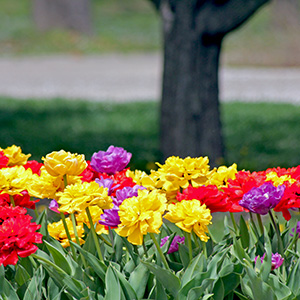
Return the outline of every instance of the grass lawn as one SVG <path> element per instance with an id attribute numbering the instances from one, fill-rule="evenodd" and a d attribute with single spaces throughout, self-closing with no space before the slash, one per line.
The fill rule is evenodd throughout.
<path id="1" fill-rule="evenodd" d="M 92 0 L 92 11 L 94 31 L 90 36 L 56 29 L 49 32 L 40 32 L 36 30 L 32 16 L 32 0 L 0 0 L 0 55 L 33 55 L 63 53 L 82 55 L 87 54 L 98 54 L 110 52 L 144 52 L 161 50 L 161 28 L 160 19 L 148 0 Z M 236 65 L 260 65 L 293 66 L 300 65 L 299 46 L 300 48 L 299 27 L 291 28 L 283 24 L 275 28 L 272 17 L 274 4 L 272 3 L 267 5 L 251 18 L 247 23 L 237 30 L 231 33 L 225 38 L 222 59 L 225 64 Z"/>
<path id="2" fill-rule="evenodd" d="M 22 147 L 24 153 L 31 153 L 33 159 L 39 160 L 43 156 L 52 151 L 62 149 L 73 152 L 84 153 L 88 160 L 95 151 L 106 150 L 109 145 L 120 146 L 133 153 L 131 167 L 146 170 L 154 168 L 154 162 L 159 161 L 158 116 L 159 105 L 157 102 L 114 104 L 64 100 L 60 99 L 50 101 L 24 100 L 17 100 L 0 98 L 0 144 L 2 148 L 15 144 Z M 237 102 L 222 104 L 224 132 L 227 153 L 226 158 L 226 164 L 238 163 L 238 169 L 262 170 L 268 167 L 288 167 L 300 165 L 300 138 L 299 123 L 300 107 L 287 104 L 243 103 Z"/>

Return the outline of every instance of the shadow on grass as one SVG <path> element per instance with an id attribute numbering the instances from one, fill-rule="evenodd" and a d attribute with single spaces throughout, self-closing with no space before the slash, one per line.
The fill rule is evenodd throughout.
<path id="1" fill-rule="evenodd" d="M 59 100 L 47 101 L 23 101 L 1 100 L 0 105 L 0 122 L 1 126 L 0 137 L 0 144 L 2 148 L 15 144 L 22 147 L 24 153 L 32 153 L 32 158 L 40 161 L 42 156 L 50 152 L 62 149 L 67 151 L 85 154 L 88 161 L 94 152 L 105 150 L 111 145 L 122 147 L 133 153 L 131 167 L 145 170 L 153 167 L 153 162 L 159 161 L 158 142 L 158 104 L 153 102 L 145 103 L 134 103 L 123 105 L 74 101 L 63 101 Z"/>
<path id="2" fill-rule="evenodd" d="M 159 128 L 158 124 L 159 102 L 139 102 L 118 104 L 77 101 L 55 100 L 48 101 L 0 99 L 0 144 L 2 148 L 15 144 L 22 147 L 24 153 L 32 153 L 32 158 L 40 161 L 42 156 L 53 151 L 64 150 L 87 155 L 85 159 L 89 160 L 94 152 L 105 150 L 111 145 L 122 147 L 133 154 L 130 167 L 148 171 L 155 168 L 154 162 L 160 161 L 159 144 Z M 300 107 L 287 104 L 261 103 L 244 103 L 237 102 L 222 104 L 223 125 L 226 148 L 226 165 L 237 163 L 238 169 L 257 170 L 263 170 L 269 167 L 292 167 L 300 164 L 300 130 L 298 130 L 300 122 Z"/>

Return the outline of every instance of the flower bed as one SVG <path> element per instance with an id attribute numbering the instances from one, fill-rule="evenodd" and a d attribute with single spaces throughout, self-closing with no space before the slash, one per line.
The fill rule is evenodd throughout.
<path id="1" fill-rule="evenodd" d="M 126 168 L 132 155 L 122 148 L 111 146 L 106 150 L 94 153 L 90 161 L 86 161 L 84 155 L 73 154 L 62 150 L 53 152 L 42 158 L 43 164 L 29 159 L 30 155 L 25 155 L 19 147 L 14 145 L 0 151 L 0 299 L 199 299 L 296 299 L 300 297 L 298 241 L 300 226 L 296 219 L 300 206 L 300 166 L 288 169 L 275 168 L 257 172 L 238 171 L 236 166 L 211 168 L 207 157 L 189 158 L 169 157 L 164 164 L 157 163 L 158 169 L 147 173 Z M 49 208 L 39 213 L 36 207 L 39 199 L 49 199 Z M 35 223 L 27 213 L 28 209 L 36 212 Z M 50 209 L 55 216 L 56 222 L 49 219 Z"/>

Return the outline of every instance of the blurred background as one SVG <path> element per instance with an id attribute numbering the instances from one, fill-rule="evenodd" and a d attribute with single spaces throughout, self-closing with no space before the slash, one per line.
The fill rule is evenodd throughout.
<path id="1" fill-rule="evenodd" d="M 53 0 L 51 5 L 43 0 L 0 0 L 0 82 L 0 147 L 4 148 L 13 144 L 21 146 L 24 153 L 32 153 L 32 158 L 40 161 L 41 157 L 52 151 L 61 149 L 84 154 L 88 160 L 95 151 L 106 150 L 109 145 L 120 146 L 133 153 L 131 167 L 149 171 L 160 160 L 159 145 L 159 96 L 162 48 L 160 19 L 148 0 L 80 0 L 70 8 L 67 0 Z M 300 164 L 300 110 L 299 106 L 300 82 L 300 2 L 296 0 L 274 0 L 259 11 L 242 27 L 232 33 L 225 39 L 221 60 L 221 88 L 225 83 L 228 90 L 221 90 L 223 128 L 226 150 L 225 164 L 237 162 L 239 169 L 262 170 L 268 167 L 292 167 Z M 100 83 L 88 77 L 83 85 L 87 93 L 76 93 L 76 87 L 69 86 L 69 82 L 63 83 L 59 74 L 55 75 L 66 92 L 55 96 L 55 85 L 33 93 L 33 87 L 23 87 L 19 81 L 28 82 L 34 87 L 42 84 L 36 79 L 53 71 L 50 66 L 59 65 L 66 69 L 70 62 L 80 63 L 72 72 L 78 76 L 104 77 Z M 108 88 L 109 80 L 121 74 L 128 80 Z M 139 77 L 147 78 L 144 84 L 150 89 L 139 93 Z M 248 95 L 245 90 L 253 78 L 258 80 L 257 85 L 249 87 L 255 95 Z M 131 79 L 128 74 L 139 65 L 135 74 L 142 74 Z M 293 82 L 293 90 L 288 93 L 289 86 L 280 85 L 286 82 Z M 125 94 L 127 83 L 132 82 L 131 93 Z M 223 77 L 227 74 L 232 77 L 228 85 Z M 122 73 L 117 67 L 125 60 L 128 64 L 124 64 Z M 263 79 L 268 87 L 262 87 L 262 92 L 258 89 Z M 95 84 L 102 88 L 91 93 Z M 268 81 L 274 74 L 278 74 L 275 81 Z M 92 68 L 98 68 L 99 72 L 91 73 Z M 239 87 L 239 93 L 230 93 Z M 62 16 L 68 11 L 68 18 Z M 234 85 L 242 77 L 242 82 Z M 102 65 L 103 61 L 111 63 Z M 149 70 L 154 63 L 154 69 Z M 77 85 L 75 77 L 73 83 Z M 279 93 L 285 91 L 284 96 Z"/>

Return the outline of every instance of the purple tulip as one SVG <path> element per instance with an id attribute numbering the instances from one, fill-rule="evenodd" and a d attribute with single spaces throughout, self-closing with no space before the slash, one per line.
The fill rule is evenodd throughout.
<path id="1" fill-rule="evenodd" d="M 119 190 L 116 191 L 116 197 L 112 197 L 113 201 L 114 207 L 111 209 L 104 210 L 104 212 L 101 216 L 101 220 L 99 222 L 100 224 L 105 225 L 111 227 L 117 227 L 120 223 L 120 219 L 118 213 L 119 209 L 119 205 L 127 198 L 132 198 L 130 197 L 138 196 L 138 190 L 141 189 L 146 189 L 145 187 L 137 185 L 133 186 L 135 187 L 124 187 L 123 189 Z"/>
<path id="2" fill-rule="evenodd" d="M 180 236 L 176 235 L 172 241 L 168 251 L 167 253 L 170 254 L 170 253 L 177 252 L 179 248 L 179 244 L 183 244 L 185 240 L 185 238 Z M 162 237 L 160 246 L 161 247 L 168 241 L 169 237 L 170 236 L 167 236 L 163 238 Z"/>
<path id="3" fill-rule="evenodd" d="M 56 200 L 53 199 L 53 201 L 52 199 L 49 205 L 49 209 L 57 213 L 61 213 L 58 211 L 59 205 Z"/>
<path id="4" fill-rule="evenodd" d="M 285 186 L 283 185 L 276 187 L 270 182 L 267 182 L 259 187 L 253 188 L 248 192 L 244 194 L 243 198 L 239 201 L 239 205 L 245 208 L 254 213 L 264 215 L 266 214 L 279 203 L 283 195 L 285 190 Z"/>
<path id="5" fill-rule="evenodd" d="M 120 186 L 119 184 L 118 184 L 113 187 L 112 186 L 114 182 L 112 179 L 108 178 L 104 179 L 101 175 L 101 178 L 100 179 L 96 178 L 95 181 L 95 182 L 99 184 L 99 186 L 101 186 L 108 189 L 108 195 L 110 196 L 112 192 Z"/>
<path id="6" fill-rule="evenodd" d="M 138 190 L 146 189 L 145 187 L 137 185 L 133 186 L 135 187 L 125 187 L 122 189 L 116 191 L 116 197 L 112 197 L 113 199 L 113 203 L 118 206 L 122 203 L 125 199 L 138 196 Z"/>
<path id="7" fill-rule="evenodd" d="M 114 174 L 124 169 L 128 164 L 132 156 L 132 154 L 123 149 L 124 148 L 118 147 L 110 146 L 105 153 L 105 151 L 100 151 L 93 154 L 92 156 L 90 166 L 96 171 L 101 173 Z"/>
<path id="8" fill-rule="evenodd" d="M 112 209 L 108 209 L 101 215 L 101 219 L 99 222 L 100 224 L 108 226 L 113 228 L 118 226 L 120 223 L 120 218 L 118 214 L 119 208 L 118 206 L 114 206 Z"/>
<path id="9" fill-rule="evenodd" d="M 271 265 L 272 263 L 271 270 L 274 270 L 280 267 L 282 264 L 284 260 L 284 258 L 282 258 L 282 256 L 278 253 L 273 254 L 272 252 Z M 265 254 L 260 258 L 261 260 L 261 262 L 262 264 L 265 257 Z M 256 263 L 259 256 L 256 256 L 255 259 L 255 263 Z"/>

